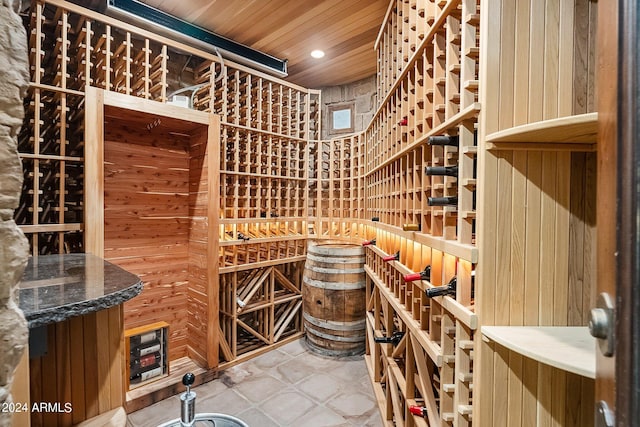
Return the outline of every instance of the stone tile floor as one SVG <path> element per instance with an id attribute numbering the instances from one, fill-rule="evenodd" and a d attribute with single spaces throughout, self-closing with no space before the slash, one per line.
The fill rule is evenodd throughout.
<path id="1" fill-rule="evenodd" d="M 329 358 L 311 352 L 301 339 L 223 371 L 218 379 L 194 388 L 196 395 L 196 412 L 218 412 L 238 417 L 251 427 L 353 427 L 374 427 L 383 426 L 363 357 Z M 128 427 L 152 427 L 180 416 L 180 405 L 179 396 L 175 396 L 128 415 Z"/>

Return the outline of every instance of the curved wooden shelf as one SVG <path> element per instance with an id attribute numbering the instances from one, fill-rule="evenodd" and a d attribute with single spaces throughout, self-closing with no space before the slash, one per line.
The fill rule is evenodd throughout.
<path id="1" fill-rule="evenodd" d="M 511 350 L 530 358 L 553 367 L 590 378 L 595 379 L 595 358 L 596 340 L 590 335 L 587 327 L 562 327 L 554 326 L 548 327 L 492 326 L 483 326 L 481 329 L 483 336 Z"/>
<path id="2" fill-rule="evenodd" d="M 598 124 L 598 112 L 590 113 L 558 118 L 517 126 L 487 135 L 486 140 L 488 144 L 487 148 L 498 150 L 504 149 L 515 150 L 559 150 L 582 151 L 596 151 Z"/>

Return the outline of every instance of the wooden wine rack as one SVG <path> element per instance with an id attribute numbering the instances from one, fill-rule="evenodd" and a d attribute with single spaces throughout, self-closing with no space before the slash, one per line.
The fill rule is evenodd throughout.
<path id="1" fill-rule="evenodd" d="M 220 274 L 220 335 L 222 355 L 226 362 L 237 361 L 239 356 L 250 357 L 263 353 L 275 344 L 282 344 L 298 338 L 302 335 L 301 329 L 302 297 L 300 285 L 302 281 L 303 261 L 283 264 L 230 273 Z"/>
<path id="2" fill-rule="evenodd" d="M 312 162 L 315 166 L 309 180 L 309 219 L 310 235 L 316 238 L 324 238 L 354 240 L 364 238 L 364 227 L 363 222 L 365 210 L 364 185 L 363 171 L 364 167 L 363 137 L 361 133 L 329 140 L 317 141 L 311 153 Z"/>
<path id="3" fill-rule="evenodd" d="M 235 363 L 302 336 L 300 284 L 308 230 L 310 149 L 320 133 L 320 92 L 300 87 L 262 73 L 61 0 L 35 0 L 24 23 L 30 36 L 31 85 L 25 103 L 26 118 L 18 142 L 24 169 L 23 197 L 15 218 L 30 239 L 33 255 L 95 250 L 94 228 L 85 224 L 85 133 L 95 138 L 95 122 L 85 128 L 86 94 L 90 85 L 94 102 L 94 88 L 131 97 L 122 101 L 124 109 L 135 106 L 138 98 L 162 103 L 170 101 L 171 92 L 193 84 L 193 109 L 220 115 L 220 134 L 209 141 L 221 141 L 214 168 L 202 166 L 202 145 L 192 145 L 187 156 L 176 156 L 183 179 L 185 170 L 198 171 L 220 183 L 219 216 L 211 233 L 218 258 L 215 268 L 206 263 L 217 261 L 206 257 L 207 231 L 201 223 L 192 221 L 188 267 L 184 250 L 162 269 L 150 262 L 136 263 L 134 245 L 144 245 L 144 230 L 126 233 L 112 221 L 110 244 L 118 241 L 131 243 L 106 247 L 105 255 L 113 261 L 137 269 L 147 280 L 148 299 L 131 302 L 125 315 L 124 328 L 136 327 L 159 314 L 149 301 L 173 300 L 178 311 L 190 300 L 190 316 L 187 322 L 167 310 L 167 322 L 171 324 L 170 362 L 184 367 L 196 364 L 208 367 Z M 209 194 L 195 176 L 179 193 L 194 195 L 193 204 L 173 228 L 185 231 L 185 218 L 200 215 Z M 118 132 L 159 135 L 164 122 L 173 122 L 154 109 L 158 121 L 142 117 L 137 124 L 122 122 Z M 248 306 L 238 312 L 219 311 L 221 329 L 204 311 L 245 292 L 252 293 Z M 146 385 L 126 395 L 128 410 L 135 410 L 150 399 L 159 400 L 168 394 L 158 389 L 145 394 Z M 213 298 L 202 282 L 204 267 L 217 271 L 221 285 Z M 248 288 L 243 279 L 252 271 L 268 272 L 263 281 Z M 128 197 L 137 197 L 137 189 L 127 188 L 124 197 L 108 198 L 109 203 L 129 204 Z M 169 160 L 172 141 L 180 138 L 171 136 L 161 148 L 163 162 Z M 114 179 L 120 173 L 117 157 L 114 164 L 108 164 L 111 182 L 126 185 Z M 206 347 L 220 341 L 220 361 L 204 360 L 219 352 Z M 177 215 L 169 205 L 162 208 L 167 220 Z M 180 174 L 162 169 L 168 180 Z M 136 168 L 127 163 L 127 173 L 136 174 Z M 163 285 L 170 277 L 177 278 L 169 287 Z M 171 379 L 155 382 L 166 388 Z M 156 201 L 162 196 L 143 194 Z M 185 61 L 182 70 L 174 65 Z M 93 171 L 89 183 L 96 180 Z M 159 233 L 166 237 L 168 228 Z"/>
<path id="4" fill-rule="evenodd" d="M 30 38 L 30 57 L 31 85 L 25 103 L 25 124 L 19 137 L 19 149 L 25 171 L 22 200 L 15 219 L 30 239 L 33 255 L 83 251 L 83 219 L 84 87 L 89 85 L 149 99 L 166 101 L 168 48 L 149 39 L 134 44 L 131 31 L 125 31 L 84 15 L 85 10 L 62 2 L 33 2 L 27 25 Z M 159 53 L 152 57 L 152 47 Z"/>
<path id="5" fill-rule="evenodd" d="M 587 411 L 569 390 L 576 387 L 586 399 L 593 394 L 589 380 L 562 374 L 493 343 L 483 343 L 480 325 L 582 325 L 593 294 L 593 195 L 595 130 L 592 38 L 595 5 L 549 1 L 512 4 L 501 0 L 391 0 L 376 45 L 378 68 L 377 109 L 365 132 L 320 141 L 320 94 L 60 0 L 34 1 L 26 23 L 30 40 L 31 85 L 25 102 L 26 120 L 18 140 L 24 167 L 24 191 L 16 219 L 30 239 L 34 254 L 84 251 L 85 93 L 87 85 L 145 100 L 168 102 L 172 91 L 191 84 L 193 108 L 220 116 L 219 157 L 206 172 L 219 181 L 219 217 L 212 233 L 216 254 L 207 265 L 218 273 L 219 288 L 214 291 L 219 308 L 220 367 L 228 366 L 301 336 L 299 283 L 308 239 L 359 241 L 377 239 L 366 251 L 367 295 L 367 363 L 385 425 L 506 425 L 513 419 L 537 421 L 565 416 L 566 425 L 585 425 Z M 456 295 L 428 298 L 424 290 L 444 284 L 457 277 Z M 425 175 L 427 166 L 458 166 L 458 177 Z M 402 276 L 431 266 L 431 279 L 404 283 Z M 430 136 L 458 136 L 457 146 L 429 145 Z M 429 206 L 428 197 L 457 196 L 454 206 Z M 405 333 L 398 345 L 375 343 L 374 338 L 389 337 L 395 332 Z M 188 334 L 205 343 L 204 330 L 195 323 Z M 411 404 L 427 408 L 426 419 L 409 413 Z M 546 392 L 551 377 L 559 380 L 556 396 Z M 576 142 L 565 130 L 577 128 L 579 133 L 584 138 Z M 399 253 L 398 261 L 384 262 L 382 256 Z M 572 307 L 568 296 L 587 295 Z M 201 207 L 204 193 L 192 193 Z M 185 61 L 180 74 L 171 66 Z"/>
<path id="6" fill-rule="evenodd" d="M 167 358 L 167 342 L 169 335 L 169 325 L 165 322 L 154 323 L 124 331 L 125 350 L 125 361 L 124 368 L 126 372 L 125 383 L 129 390 L 143 386 L 145 382 L 156 381 L 169 375 L 169 364 Z M 147 361 L 146 366 L 140 365 L 140 356 L 136 357 L 133 353 L 135 347 L 134 340 L 144 335 L 151 335 L 157 338 L 150 339 L 146 342 L 152 344 L 157 341 L 159 350 L 146 354 L 153 356 L 156 354 L 159 356 L 158 362 L 149 364 Z M 139 382 L 136 384 L 131 382 L 131 375 L 137 373 L 131 369 L 136 359 L 138 363 L 138 371 L 145 369 L 146 371 L 159 368 L 161 373 Z"/>
<path id="7" fill-rule="evenodd" d="M 222 123 L 261 131 L 266 134 L 274 134 L 286 138 L 309 140 L 316 140 L 318 136 L 318 104 L 319 92 L 295 86 L 245 70 L 236 68 L 226 62 L 222 63 L 205 61 L 193 69 L 196 87 L 194 94 L 194 108 L 220 115 Z"/>
<path id="8" fill-rule="evenodd" d="M 368 278 L 367 326 L 368 332 L 367 361 L 383 419 L 391 425 L 441 425 L 470 426 L 473 418 L 473 368 L 474 334 L 478 325 L 474 307 L 474 272 L 478 257 L 475 241 L 476 210 L 475 206 L 477 141 L 475 137 L 480 106 L 478 102 L 479 1 L 436 1 L 392 0 L 376 44 L 378 55 L 378 110 L 364 134 L 366 152 L 363 173 L 366 204 L 365 208 L 366 240 L 376 238 L 376 246 L 368 246 L 365 270 Z M 445 285 L 454 275 L 457 279 L 457 293 L 451 296 L 428 298 L 424 292 L 428 287 Z M 458 166 L 458 176 L 426 176 L 426 166 Z M 431 266 L 431 280 L 403 283 L 402 275 L 423 270 L 427 264 Z M 458 146 L 430 146 L 428 137 L 441 135 L 458 136 Z M 428 197 L 458 197 L 455 206 L 429 207 Z M 374 337 L 390 336 L 395 332 L 405 332 L 398 346 L 375 343 Z M 411 404 L 427 408 L 426 419 L 408 412 Z M 399 261 L 384 262 L 381 257 L 400 252 Z M 419 230 L 404 231 L 406 223 Z"/>

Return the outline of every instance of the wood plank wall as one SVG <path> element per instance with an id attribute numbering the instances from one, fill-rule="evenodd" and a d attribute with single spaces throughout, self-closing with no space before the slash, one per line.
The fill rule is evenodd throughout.
<path id="1" fill-rule="evenodd" d="M 594 111 L 594 48 L 596 8 L 591 2 L 489 0 L 483 3 L 481 93 L 483 109 L 480 140 L 479 203 L 479 249 L 477 311 L 481 325 L 586 325 L 589 308 L 594 301 L 595 283 L 595 211 L 596 159 L 594 153 L 573 153 L 566 151 L 526 151 L 506 150 L 491 152 L 481 149 L 485 135 L 521 124 Z M 476 384 L 474 422 L 481 426 L 544 425 L 588 426 L 593 424 L 593 381 L 534 362 L 493 343 L 482 342 L 477 359 L 479 367 L 475 377 Z"/>
<path id="2" fill-rule="evenodd" d="M 31 411 L 31 425 L 35 427 L 42 426 L 70 426 L 97 415 L 122 406 L 124 401 L 123 326 L 123 309 L 121 305 L 97 312 L 76 317 L 47 326 L 47 353 L 40 357 L 30 359 L 30 399 L 31 405 L 42 402 L 61 403 L 61 412 L 39 412 Z M 71 404 L 72 410 L 69 414 L 63 410 L 66 402 Z"/>
<path id="3" fill-rule="evenodd" d="M 165 320 L 170 326 L 169 360 L 187 356 L 187 290 L 189 279 L 188 265 L 189 261 L 189 139 L 185 136 L 169 133 L 160 127 L 151 131 L 146 128 L 144 123 L 129 123 L 119 120 L 105 124 L 105 179 L 104 188 L 105 210 L 104 253 L 106 259 L 139 276 L 145 285 L 141 295 L 125 303 L 125 324 L 127 329 Z"/>

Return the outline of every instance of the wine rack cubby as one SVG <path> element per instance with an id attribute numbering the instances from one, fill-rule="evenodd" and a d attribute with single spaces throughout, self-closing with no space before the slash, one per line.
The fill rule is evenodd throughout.
<path id="1" fill-rule="evenodd" d="M 363 171 L 364 165 L 364 158 L 362 133 L 329 140 L 316 141 L 310 151 L 311 163 L 315 165 L 309 178 L 309 224 L 310 234 L 319 238 L 344 239 L 361 239 L 364 231 L 363 220 L 365 216 L 365 199 Z"/>
<path id="2" fill-rule="evenodd" d="M 263 352 L 274 344 L 285 343 L 302 336 L 302 299 L 301 288 L 304 260 L 290 263 L 220 274 L 221 356 L 226 362 L 236 360 L 240 357 Z"/>
<path id="3" fill-rule="evenodd" d="M 394 425 L 438 425 L 471 426 L 473 418 L 473 369 L 474 335 L 478 325 L 475 310 L 475 270 L 479 255 L 476 247 L 477 125 L 480 106 L 478 102 L 479 76 L 479 1 L 432 1 L 392 0 L 376 43 L 378 58 L 378 110 L 363 135 L 365 155 L 360 177 L 364 180 L 365 198 L 363 240 L 376 239 L 376 244 L 367 246 L 368 305 L 367 310 L 368 344 L 366 357 L 383 420 Z M 424 291 L 446 285 L 455 278 L 455 293 L 430 299 Z M 403 277 L 410 273 L 423 271 L 428 265 L 432 271 L 429 278 L 404 283 Z M 396 347 L 374 340 L 396 332 L 405 333 Z M 426 419 L 409 411 L 412 406 L 425 407 Z M 437 144 L 431 137 L 449 137 L 446 145 Z M 399 254 L 396 261 L 382 261 L 391 254 Z"/>
<path id="4" fill-rule="evenodd" d="M 155 322 L 155 323 L 124 331 L 126 362 L 125 361 L 126 373 L 125 384 L 127 384 L 129 390 L 137 388 L 149 383 L 160 379 L 169 375 L 168 345 L 169 333 L 169 325 L 165 322 Z"/>

